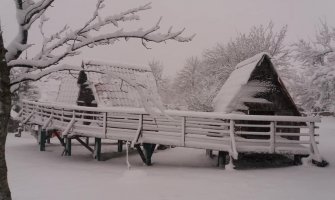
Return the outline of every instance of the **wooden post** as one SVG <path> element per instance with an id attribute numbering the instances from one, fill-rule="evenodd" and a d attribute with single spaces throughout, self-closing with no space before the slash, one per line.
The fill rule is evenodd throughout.
<path id="1" fill-rule="evenodd" d="M 107 112 L 106 112 L 104 113 L 103 114 L 103 129 L 105 137 L 106 139 L 107 137 Z"/>
<path id="2" fill-rule="evenodd" d="M 231 142 L 232 156 L 235 160 L 236 159 L 238 158 L 238 154 L 236 145 L 235 136 L 235 124 L 234 120 L 230 120 L 230 126 L 229 130 Z"/>
<path id="3" fill-rule="evenodd" d="M 46 129 L 41 129 L 40 132 L 40 151 L 45 151 L 46 136 Z"/>
<path id="4" fill-rule="evenodd" d="M 145 155 L 145 163 L 147 166 L 151 166 L 152 165 L 151 158 L 153 154 L 154 150 L 156 146 L 156 144 L 143 143 L 143 147 Z"/>
<path id="5" fill-rule="evenodd" d="M 89 137 L 86 137 L 86 145 L 89 146 Z"/>
<path id="6" fill-rule="evenodd" d="M 275 130 L 276 132 L 275 127 L 275 122 L 271 122 L 270 125 L 270 153 L 275 153 Z"/>
<path id="7" fill-rule="evenodd" d="M 314 122 L 310 122 L 309 125 L 309 130 L 311 146 L 311 150 L 315 157 L 316 161 L 321 162 L 322 160 L 316 143 L 315 138 L 315 124 Z"/>
<path id="8" fill-rule="evenodd" d="M 228 154 L 228 153 L 223 151 L 219 151 L 218 156 L 218 167 L 223 168 L 225 168 L 226 162 L 226 158 Z"/>
<path id="9" fill-rule="evenodd" d="M 72 139 L 67 137 L 65 137 L 65 156 L 71 156 L 72 152 L 71 153 L 72 143 Z"/>
<path id="10" fill-rule="evenodd" d="M 182 127 L 182 135 L 181 138 L 182 136 L 181 142 L 181 146 L 185 146 L 185 137 L 186 123 L 186 117 L 182 117 L 182 125 L 181 123 Z"/>
<path id="11" fill-rule="evenodd" d="M 101 159 L 101 138 L 95 138 L 94 152 L 93 154 L 94 158 L 98 160 L 99 162 Z"/>
<path id="12" fill-rule="evenodd" d="M 117 147 L 118 145 L 118 152 L 122 152 L 123 150 L 123 141 L 122 140 L 118 140 Z"/>

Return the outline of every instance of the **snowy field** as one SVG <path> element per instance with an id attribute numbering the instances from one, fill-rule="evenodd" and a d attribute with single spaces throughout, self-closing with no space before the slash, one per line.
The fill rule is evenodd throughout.
<path id="1" fill-rule="evenodd" d="M 216 159 L 212 160 L 206 157 L 203 150 L 176 148 L 156 152 L 153 156 L 154 165 L 149 167 L 143 165 L 137 152 L 131 152 L 129 159 L 132 166 L 128 171 L 124 153 L 116 153 L 116 144 L 104 144 L 102 148 L 106 161 L 94 161 L 88 151 L 81 146 L 74 144 L 71 157 L 61 157 L 62 148 L 54 139 L 45 152 L 40 152 L 34 138 L 28 134 L 24 134 L 21 138 L 15 138 L 13 134 L 9 134 L 6 148 L 6 152 L 9 170 L 9 180 L 14 200 L 66 200 L 70 199 L 91 200 L 108 200 L 112 199 L 121 200 L 135 199 L 158 200 L 175 200 L 179 199 L 190 200 L 247 200 L 295 200 L 299 199 L 308 200 L 335 200 L 335 118 L 323 118 L 322 123 L 318 131 L 321 135 L 319 148 L 321 153 L 330 164 L 327 168 L 320 168 L 312 166 L 300 166 L 257 168 L 241 170 L 223 170 L 216 167 Z"/>

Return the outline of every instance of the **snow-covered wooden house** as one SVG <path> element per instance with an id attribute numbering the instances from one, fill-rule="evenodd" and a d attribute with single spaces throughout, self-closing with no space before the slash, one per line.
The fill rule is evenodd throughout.
<path id="1" fill-rule="evenodd" d="M 238 64 L 225 83 L 214 100 L 214 111 L 228 113 L 240 113 L 250 115 L 297 116 L 302 116 L 280 77 L 273 64 L 270 57 L 267 53 L 260 53 Z M 302 123 L 280 122 L 277 130 L 278 132 L 295 133 L 300 132 L 299 128 L 279 128 L 280 125 L 284 125 L 288 126 L 292 125 L 296 126 Z M 240 127 L 241 131 L 262 132 L 268 132 L 270 128 L 252 127 L 245 128 Z M 267 126 L 268 122 L 250 121 L 244 123 L 263 125 Z M 267 140 L 268 136 L 250 135 L 245 138 L 263 138 Z M 300 138 L 291 136 L 285 138 L 297 140 Z"/>
<path id="2" fill-rule="evenodd" d="M 216 112 L 233 113 L 241 113 L 253 115 L 275 115 L 296 116 L 300 116 L 298 109 L 280 77 L 273 64 L 270 57 L 267 53 L 260 53 L 238 64 L 225 83 L 214 100 L 214 109 Z"/>
<path id="3" fill-rule="evenodd" d="M 137 107 L 137 108 L 146 106 L 157 107 L 160 101 L 158 93 L 155 79 L 149 67 L 115 63 L 107 63 L 95 61 L 90 61 L 83 64 L 85 69 L 75 76 L 64 78 L 60 85 L 57 97 L 56 102 L 61 104 L 87 106 L 92 107 Z"/>

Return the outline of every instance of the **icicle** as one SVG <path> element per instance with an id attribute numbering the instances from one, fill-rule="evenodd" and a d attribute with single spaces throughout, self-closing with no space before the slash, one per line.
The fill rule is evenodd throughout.
<path id="1" fill-rule="evenodd" d="M 128 170 L 132 169 L 131 168 L 131 166 L 129 160 L 129 150 L 128 150 L 130 146 L 130 142 L 128 140 L 126 143 L 126 161 Z"/>

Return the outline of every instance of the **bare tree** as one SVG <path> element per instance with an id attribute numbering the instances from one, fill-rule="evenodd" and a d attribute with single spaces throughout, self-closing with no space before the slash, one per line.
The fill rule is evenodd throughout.
<path id="1" fill-rule="evenodd" d="M 140 20 L 139 12 L 146 10 L 151 9 L 151 5 L 147 4 L 113 15 L 104 17 L 99 13 L 104 7 L 104 0 L 98 0 L 92 16 L 80 27 L 76 29 L 72 29 L 66 25 L 60 31 L 48 36 L 43 32 L 43 24 L 49 20 L 45 15 L 46 11 L 52 7 L 53 0 L 40 0 L 36 2 L 31 0 L 14 0 L 16 5 L 17 19 L 19 30 L 14 40 L 5 48 L 3 41 L 2 34 L 0 34 L 0 134 L 0 200 L 9 200 L 11 197 L 7 179 L 7 170 L 5 158 L 5 145 L 7 133 L 7 127 L 11 106 L 11 94 L 19 88 L 20 83 L 28 81 L 35 81 L 52 73 L 59 71 L 75 70 L 79 71 L 83 69 L 79 66 L 74 66 L 63 63 L 65 58 L 75 56 L 80 54 L 80 50 L 86 47 L 92 48 L 96 46 L 107 45 L 112 45 L 122 39 L 127 40 L 132 38 L 141 40 L 144 47 L 149 42 L 159 43 L 169 40 L 175 40 L 179 42 L 186 42 L 191 41 L 193 37 L 181 37 L 184 30 L 180 30 L 173 32 L 171 27 L 167 33 L 159 33 L 161 19 L 151 27 L 147 28 L 141 28 L 137 30 L 126 31 L 119 27 L 119 23 L 123 23 Z M 28 43 L 28 39 L 30 28 L 37 20 L 41 20 L 39 26 L 43 39 L 40 50 L 30 59 L 22 58 L 21 54 L 33 45 Z M 104 27 L 114 27 L 114 31 L 103 33 L 98 31 Z M 128 80 L 123 79 L 132 86 L 139 87 L 139 85 Z M 98 69 L 97 73 L 102 73 Z M 125 77 L 117 77 L 122 79 Z"/>
<path id="2" fill-rule="evenodd" d="M 308 41 L 302 39 L 298 42 L 294 44 L 294 55 L 297 61 L 301 62 L 303 66 L 303 75 L 305 79 L 300 86 L 300 90 L 298 95 L 303 107 L 307 110 L 325 110 L 333 112 L 335 111 L 335 84 L 334 86 L 335 78 L 335 28 L 330 27 L 326 22 L 321 22 L 319 29 L 316 34 L 314 40 Z"/>

